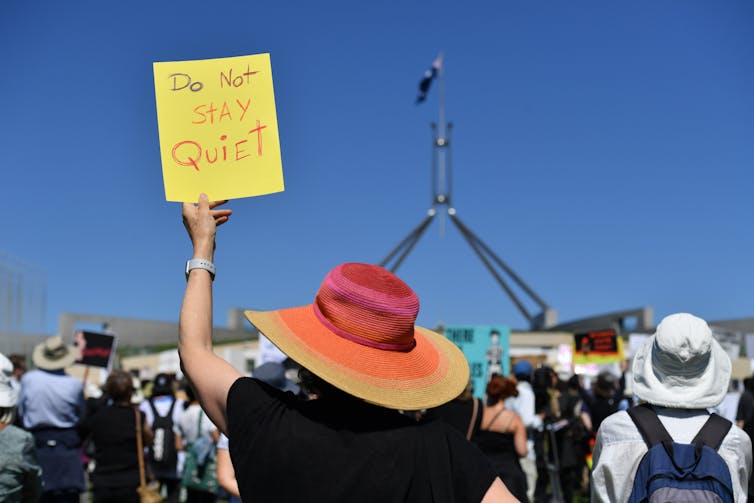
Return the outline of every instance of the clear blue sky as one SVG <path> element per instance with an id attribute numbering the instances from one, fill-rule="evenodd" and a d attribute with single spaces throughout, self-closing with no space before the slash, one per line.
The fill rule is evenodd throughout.
<path id="1" fill-rule="evenodd" d="M 439 51 L 445 52 L 448 119 L 454 122 L 454 200 L 458 215 L 567 320 L 619 309 L 652 305 L 656 320 L 675 311 L 689 311 L 711 320 L 754 316 L 754 3 L 748 1 L 525 2 L 521 1 L 449 2 L 153 2 L 48 1 L 6 0 L 0 3 L 2 197 L 0 250 L 48 271 L 48 330 L 54 332 L 59 312 L 80 312 L 176 321 L 185 283 L 182 267 L 192 251 L 180 221 L 180 205 L 164 201 L 151 62 L 271 53 L 286 187 L 282 194 L 232 201 L 233 220 L 221 229 L 216 257 L 215 316 L 222 326 L 228 307 L 273 308 L 310 303 L 327 269 L 342 261 L 378 262 L 424 216 L 430 204 L 430 122 L 437 119 L 437 87 L 424 105 L 414 106 L 418 82 Z M 527 325 L 453 227 L 442 238 L 436 221 L 398 272 L 423 299 L 419 323 Z"/>

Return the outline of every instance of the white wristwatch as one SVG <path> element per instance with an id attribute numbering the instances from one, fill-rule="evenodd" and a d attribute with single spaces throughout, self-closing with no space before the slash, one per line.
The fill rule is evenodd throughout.
<path id="1" fill-rule="evenodd" d="M 216 268 L 212 262 L 208 260 L 204 259 L 191 259 L 186 262 L 185 273 L 187 282 L 191 270 L 196 269 L 203 269 L 209 272 L 212 281 L 214 281 Z"/>

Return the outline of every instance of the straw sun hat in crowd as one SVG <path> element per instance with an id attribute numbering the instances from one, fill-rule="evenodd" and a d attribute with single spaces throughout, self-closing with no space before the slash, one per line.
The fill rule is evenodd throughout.
<path id="1" fill-rule="evenodd" d="M 60 370 L 70 366 L 77 360 L 77 352 L 75 347 L 64 344 L 62 337 L 59 334 L 48 338 L 42 343 L 35 347 L 32 354 L 32 361 L 36 367 L 45 370 Z"/>
<path id="2" fill-rule="evenodd" d="M 727 354 L 713 337 L 710 328 L 704 320 L 687 313 L 672 314 L 663 319 L 656 329 L 656 333 L 647 340 L 634 357 L 633 366 L 633 392 L 641 399 L 653 405 L 675 408 L 709 408 L 718 405 L 726 395 L 731 374 L 731 361 Z"/>
<path id="3" fill-rule="evenodd" d="M 273 311 L 246 311 L 245 315 L 254 326 L 292 359 L 325 381 L 345 392 L 371 403 L 392 409 L 418 410 L 446 403 L 460 394 L 468 382 L 469 368 L 463 353 L 445 337 L 415 324 L 420 301 L 412 289 L 391 272 L 375 265 L 347 263 L 336 267 L 326 275 L 312 304 Z"/>

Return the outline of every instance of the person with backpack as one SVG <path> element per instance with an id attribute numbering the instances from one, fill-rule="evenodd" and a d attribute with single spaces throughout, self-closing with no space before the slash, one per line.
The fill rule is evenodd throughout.
<path id="1" fill-rule="evenodd" d="M 174 380 L 169 374 L 161 373 L 155 376 L 151 397 L 141 403 L 140 408 L 153 432 L 153 440 L 148 449 L 148 475 L 160 482 L 161 489 L 167 493 L 167 503 L 178 503 L 181 489 L 181 473 L 179 469 L 179 458 L 183 443 L 178 425 L 184 409 L 183 400 L 176 398 L 174 394 Z"/>
<path id="2" fill-rule="evenodd" d="M 731 363 L 727 354 L 713 337 L 710 329 L 704 320 L 684 312 L 665 317 L 635 356 L 633 363 L 633 391 L 643 404 L 615 413 L 604 420 L 598 432 L 593 455 L 592 502 L 685 501 L 715 501 L 740 503 L 747 500 L 747 485 L 752 466 L 752 445 L 747 435 L 729 421 L 707 411 L 721 402 L 726 393 L 731 373 Z"/>

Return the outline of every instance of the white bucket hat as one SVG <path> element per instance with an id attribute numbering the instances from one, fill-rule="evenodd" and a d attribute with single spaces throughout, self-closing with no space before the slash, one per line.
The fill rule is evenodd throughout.
<path id="1" fill-rule="evenodd" d="M 5 408 L 15 407 L 17 404 L 17 393 L 11 384 L 11 380 L 13 373 L 13 366 L 9 359 L 2 354 L 0 354 L 0 407 Z"/>
<path id="2" fill-rule="evenodd" d="M 633 392 L 641 399 L 653 405 L 686 409 L 714 407 L 720 403 L 726 394 L 731 373 L 731 363 L 729 357 L 712 335 L 710 328 L 704 320 L 687 313 L 678 313 L 665 317 L 658 326 L 654 335 L 647 340 L 634 357 L 633 366 Z"/>

